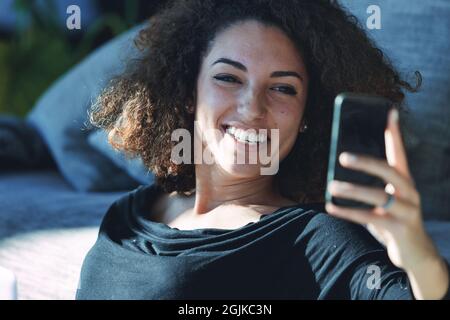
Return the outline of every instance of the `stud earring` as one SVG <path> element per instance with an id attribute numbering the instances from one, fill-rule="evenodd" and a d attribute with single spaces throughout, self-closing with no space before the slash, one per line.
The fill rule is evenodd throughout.
<path id="1" fill-rule="evenodd" d="M 190 105 L 186 105 L 185 107 L 189 114 L 190 112 L 191 114 L 194 113 L 194 106 Z"/>
<path id="2" fill-rule="evenodd" d="M 308 129 L 308 125 L 305 123 L 301 128 L 299 132 L 302 133 L 303 133 Z"/>

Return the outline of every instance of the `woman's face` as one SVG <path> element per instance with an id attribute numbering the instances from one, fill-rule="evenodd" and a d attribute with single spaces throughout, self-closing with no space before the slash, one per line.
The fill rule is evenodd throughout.
<path id="1" fill-rule="evenodd" d="M 213 129 L 217 130 L 207 143 L 203 142 L 211 154 L 215 164 L 228 174 L 238 177 L 253 177 L 261 174 L 261 167 L 264 163 L 258 155 L 260 149 L 266 148 L 265 156 L 276 155 L 278 139 L 278 158 L 280 162 L 287 156 L 294 144 L 301 128 L 308 88 L 308 76 L 301 56 L 294 44 L 279 28 L 265 26 L 257 21 L 245 21 L 231 26 L 216 36 L 208 53 L 202 63 L 197 83 L 196 104 L 196 134 L 206 134 Z M 277 140 L 275 131 L 280 136 Z M 267 135 L 262 129 L 267 129 Z"/>

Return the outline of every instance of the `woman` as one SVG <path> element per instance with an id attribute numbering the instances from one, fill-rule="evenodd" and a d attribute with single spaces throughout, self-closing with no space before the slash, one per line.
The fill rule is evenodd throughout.
<path id="1" fill-rule="evenodd" d="M 232 1 L 190 0 L 172 2 L 151 20 L 150 26 L 140 33 L 137 43 L 142 50 L 142 58 L 132 62 L 126 73 L 115 78 L 99 99 L 91 114 L 91 122 L 109 132 L 110 144 L 130 155 L 140 156 L 157 177 L 155 185 L 140 187 L 113 204 L 103 220 L 98 240 L 84 261 L 77 298 L 82 299 L 195 299 L 199 298 L 376 299 L 448 299 L 448 269 L 422 225 L 419 195 L 412 181 L 400 135 L 397 111 L 391 112 L 386 137 L 388 162 L 344 153 L 339 159 L 343 165 L 384 178 L 395 201 L 386 207 L 389 196 L 385 191 L 335 182 L 329 189 L 335 195 L 376 205 L 374 210 L 355 210 L 328 205 L 326 214 L 322 205 L 324 192 L 333 98 L 340 92 L 351 91 L 385 96 L 400 106 L 404 98 L 403 90 L 416 90 L 402 79 L 383 55 L 366 36 L 354 17 L 350 16 L 334 1 L 300 0 L 273 1 L 267 0 Z M 261 147 L 269 149 L 271 162 L 280 162 L 275 174 L 262 174 L 263 161 L 236 163 L 236 157 L 243 154 L 249 158 Z M 174 161 L 179 141 L 171 135 L 190 132 L 189 142 L 197 143 L 199 137 L 206 136 L 199 150 L 184 149 L 181 161 Z M 195 161 L 200 154 L 214 161 Z"/>

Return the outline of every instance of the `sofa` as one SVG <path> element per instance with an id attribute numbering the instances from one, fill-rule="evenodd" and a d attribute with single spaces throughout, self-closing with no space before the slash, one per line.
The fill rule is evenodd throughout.
<path id="1" fill-rule="evenodd" d="M 60 78 L 40 99 L 24 120 L 5 115 L 0 115 L 0 266 L 10 270 L 16 275 L 18 299 L 74 299 L 79 273 L 84 256 L 96 240 L 100 221 L 110 205 L 121 196 L 140 185 L 153 183 L 153 174 L 144 168 L 140 159 L 128 159 L 116 152 L 107 144 L 105 134 L 90 127 L 87 121 L 87 110 L 110 78 L 126 68 L 126 61 L 139 53 L 133 47 L 132 38 L 143 25 L 139 25 L 98 49 Z M 381 11 L 381 29 L 366 30 L 405 76 L 416 70 L 421 70 L 424 79 L 421 93 L 407 95 L 408 112 L 402 119 L 409 160 L 416 184 L 422 196 L 425 225 L 442 255 L 450 262 L 450 42 L 450 3 L 445 0 L 435 0 L 427 2 L 404 0 L 395 1 L 383 0 L 340 1 L 365 26 L 370 13 L 369 5 L 377 5 Z"/>

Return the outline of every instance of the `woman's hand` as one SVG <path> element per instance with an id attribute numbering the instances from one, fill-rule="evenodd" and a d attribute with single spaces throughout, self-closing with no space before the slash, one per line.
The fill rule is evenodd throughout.
<path id="1" fill-rule="evenodd" d="M 385 190 L 336 181 L 331 182 L 329 190 L 333 196 L 367 203 L 375 206 L 373 210 L 357 209 L 340 207 L 329 203 L 326 208 L 330 214 L 357 223 L 367 225 L 368 230 L 381 242 L 386 246 L 389 257 L 393 264 L 407 272 L 416 298 L 441 299 L 448 290 L 448 271 L 444 262 L 424 228 L 421 209 L 420 196 L 416 189 L 410 173 L 398 123 L 398 111 L 393 109 L 389 115 L 388 127 L 385 133 L 387 162 L 370 157 L 345 153 L 340 155 L 339 160 L 342 166 L 367 173 L 379 177 L 388 184 Z M 393 196 L 391 204 L 386 206 L 390 194 Z"/>

